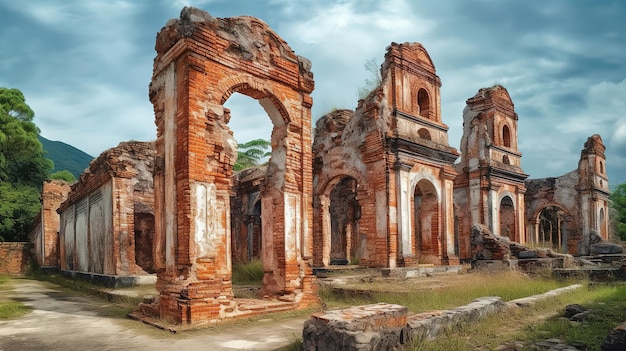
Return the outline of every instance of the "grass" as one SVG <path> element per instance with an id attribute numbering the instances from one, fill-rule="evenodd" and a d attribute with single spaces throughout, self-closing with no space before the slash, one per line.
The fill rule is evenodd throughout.
<path id="1" fill-rule="evenodd" d="M 4 276 L 0 276 L 0 320 L 6 320 L 15 319 L 20 317 L 30 312 L 30 308 L 26 306 L 20 302 L 12 299 L 5 296 L 5 292 L 10 289 L 10 282 L 11 278 Z"/>
<path id="2" fill-rule="evenodd" d="M 626 314 L 626 284 L 610 284 L 589 285 L 556 297 L 549 298 L 531 307 L 521 308 L 509 308 L 505 313 L 501 313 L 490 316 L 477 323 L 468 325 L 461 331 L 450 331 L 446 334 L 434 340 L 422 340 L 414 344 L 410 350 L 417 351 L 437 351 L 490 350 L 503 345 L 518 344 L 517 349 L 528 350 L 534 350 L 536 342 L 557 338 L 571 345 L 576 345 L 581 349 L 592 351 L 599 351 L 603 340 L 614 327 L 623 322 Z M 588 321 L 578 323 L 570 321 L 563 317 L 565 305 L 577 303 L 591 310 Z"/>
<path id="3" fill-rule="evenodd" d="M 264 273 L 263 264 L 261 260 L 257 259 L 252 260 L 247 262 L 238 262 L 233 265 L 232 272 L 232 280 L 233 284 L 240 285 L 260 284 L 262 281 Z"/>
<path id="4" fill-rule="evenodd" d="M 448 309 L 458 306 L 467 304 L 477 298 L 487 296 L 499 296 L 505 301 L 538 294 L 567 285 L 568 282 L 534 276 L 532 277 L 518 271 L 508 271 L 495 274 L 481 273 L 466 273 L 455 275 L 449 274 L 442 278 L 420 279 L 396 283 L 385 280 L 376 280 L 370 283 L 363 283 L 352 285 L 347 285 L 344 290 L 346 293 L 339 296 L 328 287 L 322 287 L 320 291 L 321 297 L 325 304 L 331 308 L 342 308 L 347 306 L 381 302 L 393 303 L 407 306 L 411 312 L 417 313 L 433 310 Z M 388 290 L 393 286 L 393 291 Z"/>

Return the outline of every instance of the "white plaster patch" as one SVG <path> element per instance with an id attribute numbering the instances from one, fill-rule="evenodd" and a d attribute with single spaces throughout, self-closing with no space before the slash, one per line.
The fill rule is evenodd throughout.
<path id="1" fill-rule="evenodd" d="M 192 188 L 196 201 L 195 218 L 195 230 L 194 235 L 197 251 L 197 257 L 207 257 L 215 253 L 214 243 L 217 235 L 217 225 L 219 218 L 218 214 L 215 184 L 209 184 L 193 183 Z"/>

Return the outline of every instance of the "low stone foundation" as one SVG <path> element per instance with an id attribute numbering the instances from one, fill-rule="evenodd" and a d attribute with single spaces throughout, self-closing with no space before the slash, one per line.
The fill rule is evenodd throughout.
<path id="1" fill-rule="evenodd" d="M 303 329 L 304 351 L 329 350 L 390 350 L 409 344 L 415 340 L 433 338 L 442 332 L 451 328 L 459 328 L 465 323 L 478 320 L 487 315 L 497 311 L 505 306 L 499 297 L 482 297 L 467 305 L 444 311 L 436 311 L 412 315 L 408 316 L 408 309 L 404 306 L 382 303 L 371 305 L 359 306 L 341 310 L 318 313 L 314 314 L 311 319 L 305 322 Z"/>
<path id="2" fill-rule="evenodd" d="M 429 265 L 420 265 L 416 267 L 382 268 L 381 271 L 383 277 L 391 277 L 403 279 L 408 278 L 420 277 L 427 276 L 430 274 L 447 273 L 457 273 L 462 270 L 462 266 L 460 265 L 441 266 Z"/>
<path id="3" fill-rule="evenodd" d="M 114 288 L 127 287 L 136 285 L 153 284 L 156 282 L 156 275 L 143 275 L 121 276 L 107 275 L 95 273 L 72 271 L 60 271 L 61 275 L 73 279 L 80 279 L 95 284 L 104 286 L 108 288 Z"/>
<path id="4" fill-rule="evenodd" d="M 485 297 L 479 298 L 466 305 L 443 311 L 433 311 L 417 314 L 409 315 L 405 306 L 383 303 L 354 307 L 346 309 L 316 313 L 310 319 L 305 322 L 303 329 L 303 345 L 305 351 L 331 350 L 394 350 L 402 348 L 420 340 L 434 338 L 448 330 L 460 329 L 465 324 L 477 321 L 489 315 L 503 310 L 508 307 L 518 307 L 531 305 L 540 300 L 579 288 L 581 284 L 577 284 L 553 290 L 546 293 L 515 300 L 505 303 L 498 297 Z"/>

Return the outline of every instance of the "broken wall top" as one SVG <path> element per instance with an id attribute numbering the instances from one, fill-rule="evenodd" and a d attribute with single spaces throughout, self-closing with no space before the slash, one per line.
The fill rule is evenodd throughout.
<path id="1" fill-rule="evenodd" d="M 487 88 L 481 88 L 473 97 L 466 100 L 467 107 L 477 111 L 483 111 L 494 108 L 510 116 L 518 121 L 518 117 L 514 110 L 514 105 L 508 91 L 503 86 L 498 84 Z"/>
<path id="2" fill-rule="evenodd" d="M 236 60 L 249 62 L 248 69 L 256 75 L 260 73 L 270 79 L 274 77 L 292 76 L 294 72 L 298 72 L 298 82 L 292 82 L 292 87 L 309 93 L 313 91 L 314 87 L 313 75 L 311 71 L 311 62 L 306 58 L 296 55 L 286 42 L 263 21 L 257 18 L 249 16 L 243 16 L 227 18 L 219 18 L 211 16 L 208 12 L 192 7 L 183 7 L 179 19 L 170 19 L 157 35 L 155 49 L 158 55 L 155 60 L 154 75 L 159 72 L 174 58 L 186 50 L 191 50 L 198 53 L 211 60 L 217 57 L 230 57 Z M 290 71 L 286 75 L 280 71 Z"/>
<path id="3" fill-rule="evenodd" d="M 152 189 L 154 162 L 156 151 L 154 142 L 146 142 L 130 141 L 128 142 L 122 142 L 116 147 L 104 151 L 95 159 L 91 162 L 89 167 L 83 172 L 78 180 L 72 185 L 66 201 L 62 203 L 58 211 L 60 213 L 71 205 L 89 194 L 113 178 L 136 179 L 136 186 Z"/>
<path id="4" fill-rule="evenodd" d="M 594 154 L 599 156 L 605 159 L 605 152 L 606 148 L 604 145 L 600 135 L 596 134 L 590 136 L 584 144 L 584 147 L 581 152 L 581 158 L 582 158 L 588 155 Z"/>
<path id="5" fill-rule="evenodd" d="M 410 43 L 406 42 L 400 44 L 393 42 L 387 47 L 387 51 L 385 55 L 385 61 L 383 64 L 383 70 L 388 69 L 392 62 L 400 62 L 414 70 L 429 78 L 439 87 L 441 86 L 441 79 L 436 75 L 436 71 L 433 62 L 428 53 L 421 43 L 415 42 Z"/>

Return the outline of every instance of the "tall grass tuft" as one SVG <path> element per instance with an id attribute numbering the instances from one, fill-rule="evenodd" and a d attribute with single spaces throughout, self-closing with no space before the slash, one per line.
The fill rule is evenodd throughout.
<path id="1" fill-rule="evenodd" d="M 241 285 L 260 284 L 262 281 L 264 273 L 263 264 L 261 260 L 257 259 L 252 260 L 247 262 L 238 262 L 233 265 L 232 274 L 232 280 L 233 284 Z"/>

